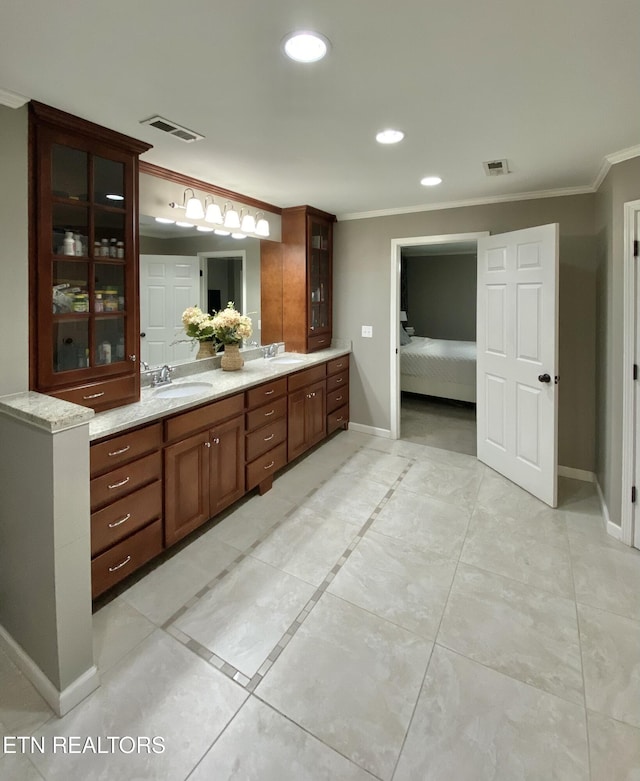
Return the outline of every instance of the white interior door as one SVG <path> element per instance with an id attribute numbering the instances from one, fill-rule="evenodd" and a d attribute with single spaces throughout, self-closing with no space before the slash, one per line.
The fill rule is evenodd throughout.
<path id="1" fill-rule="evenodd" d="M 184 310 L 199 303 L 200 299 L 200 259 L 196 256 L 140 255 L 140 316 L 141 332 L 140 347 L 141 359 L 153 366 L 168 364 L 194 357 L 191 343 L 186 342 L 172 343 L 178 340 L 187 338 L 184 332 L 181 317 Z"/>
<path id="2" fill-rule="evenodd" d="M 478 239 L 477 372 L 477 454 L 479 459 L 551 506 L 557 506 L 557 489 L 558 327 L 558 224 L 552 224 Z"/>

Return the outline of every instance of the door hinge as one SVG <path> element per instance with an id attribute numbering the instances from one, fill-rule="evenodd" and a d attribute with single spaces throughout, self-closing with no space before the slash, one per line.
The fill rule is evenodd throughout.
<path id="1" fill-rule="evenodd" d="M 638 379 L 638 366 L 639 365 L 635 364 L 633 366 L 633 379 L 636 380 Z"/>
<path id="2" fill-rule="evenodd" d="M 199 274 L 200 277 L 203 277 L 203 271 L 204 270 L 200 269 Z"/>
<path id="3" fill-rule="evenodd" d="M 640 243 L 638 240 L 634 240 L 634 255 L 636 258 L 640 254 L 639 251 Z"/>
<path id="4" fill-rule="evenodd" d="M 636 502 L 636 488 L 637 487 L 633 486 L 631 492 L 631 502 L 634 503 Z"/>

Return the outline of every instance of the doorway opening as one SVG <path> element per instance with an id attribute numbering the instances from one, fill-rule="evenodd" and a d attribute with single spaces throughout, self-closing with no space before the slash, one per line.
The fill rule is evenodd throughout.
<path id="1" fill-rule="evenodd" d="M 201 265 L 201 271 L 200 280 L 201 284 L 200 299 L 202 303 L 202 308 L 209 313 L 225 308 L 229 302 L 233 302 L 236 309 L 242 312 L 245 308 L 246 294 L 246 251 L 242 250 L 219 251 L 198 253 Z"/>
<path id="2" fill-rule="evenodd" d="M 391 436 L 435 447 L 476 455 L 475 378 L 475 340 L 477 240 L 489 232 L 416 237 L 393 240 L 391 258 L 391 339 L 395 346 L 395 359 L 391 363 Z M 434 360 L 440 368 L 433 373 Z"/>

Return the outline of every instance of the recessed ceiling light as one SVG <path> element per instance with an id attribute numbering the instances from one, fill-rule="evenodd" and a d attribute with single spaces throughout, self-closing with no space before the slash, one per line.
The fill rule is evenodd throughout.
<path id="1" fill-rule="evenodd" d="M 329 40 L 323 35 L 310 31 L 297 31 L 286 36 L 283 43 L 283 48 L 285 53 L 289 58 L 298 62 L 307 63 L 316 62 L 322 59 L 326 54 L 329 48 L 330 44 Z"/>
<path id="2" fill-rule="evenodd" d="M 166 218 L 160 217 L 156 217 L 155 220 L 156 222 L 164 224 L 173 224 L 174 220 Z"/>
<path id="3" fill-rule="evenodd" d="M 107 194 L 106 197 L 107 199 L 115 201 L 120 201 L 124 200 L 124 196 L 123 195 L 115 194 Z"/>
<path id="4" fill-rule="evenodd" d="M 393 129 L 386 129 L 377 133 L 376 137 L 376 141 L 381 144 L 394 144 L 399 142 L 404 139 L 404 134 L 402 131 Z"/>
<path id="5" fill-rule="evenodd" d="M 176 223 L 175 224 L 180 227 L 194 227 L 194 225 L 188 222 L 180 221 L 176 221 Z"/>
<path id="6" fill-rule="evenodd" d="M 231 237 L 235 239 L 242 239 L 246 238 L 246 234 L 239 232 L 233 232 L 232 234 L 231 232 Z"/>
<path id="7" fill-rule="evenodd" d="M 229 236 L 231 232 L 227 231 L 218 229 L 214 229 L 214 233 L 217 235 L 224 236 Z"/>
<path id="8" fill-rule="evenodd" d="M 197 230 L 201 232 L 213 232 L 215 228 L 204 226 L 197 226 Z"/>
<path id="9" fill-rule="evenodd" d="M 421 179 L 420 184 L 424 186 L 434 186 L 439 184 L 443 181 L 440 177 L 436 176 L 429 176 Z"/>

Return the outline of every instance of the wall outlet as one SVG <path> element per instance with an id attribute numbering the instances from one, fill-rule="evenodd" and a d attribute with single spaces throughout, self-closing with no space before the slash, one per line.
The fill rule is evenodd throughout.
<path id="1" fill-rule="evenodd" d="M 372 336 L 372 326 L 363 325 L 362 328 L 362 337 L 371 338 Z"/>

